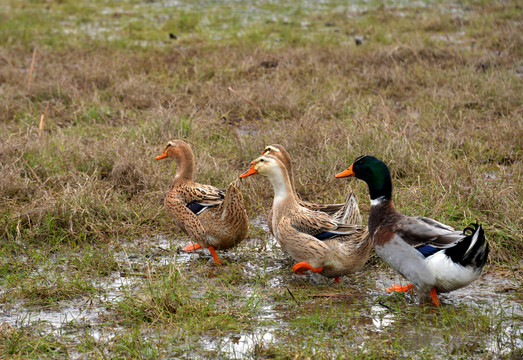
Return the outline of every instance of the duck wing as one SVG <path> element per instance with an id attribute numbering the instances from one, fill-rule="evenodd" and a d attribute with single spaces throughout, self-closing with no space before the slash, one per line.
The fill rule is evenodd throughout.
<path id="1" fill-rule="evenodd" d="M 179 196 L 172 196 L 167 200 L 165 205 L 168 212 L 174 219 L 176 224 L 183 230 L 185 231 L 192 241 L 199 243 L 200 245 L 205 244 L 205 231 L 198 218 L 196 213 L 189 208 L 183 199 Z"/>
<path id="2" fill-rule="evenodd" d="M 355 224 L 360 225 L 364 222 L 361 215 L 356 197 L 351 189 L 348 195 L 345 202 L 342 207 L 333 215 L 334 219 L 339 222 L 349 224 Z"/>
<path id="3" fill-rule="evenodd" d="M 414 247 L 426 257 L 431 255 L 439 251 L 453 246 L 465 237 L 463 233 L 454 229 L 449 226 L 429 218 L 423 217 L 406 217 L 395 223 L 394 232 L 398 235 L 408 244 Z"/>
<path id="4" fill-rule="evenodd" d="M 298 203 L 302 206 L 308 209 L 315 211 L 319 211 L 332 215 L 340 211 L 344 205 L 345 204 L 317 204 L 313 203 L 300 199 L 298 199 Z"/>
<path id="5" fill-rule="evenodd" d="M 187 202 L 186 207 L 190 210 L 195 214 L 199 214 L 207 208 L 219 205 L 224 201 L 226 191 L 217 188 L 210 185 L 205 185 L 197 184 L 191 187 L 188 191 Z"/>
<path id="6" fill-rule="evenodd" d="M 319 240 L 326 240 L 335 237 L 353 234 L 361 230 L 360 226 L 338 223 L 325 213 L 317 212 L 303 208 L 304 211 L 300 211 L 295 213 L 289 217 L 290 223 L 291 226 L 300 232 L 308 234 L 313 236 Z"/>
<path id="7" fill-rule="evenodd" d="M 194 189 L 195 193 L 194 194 L 195 198 L 193 198 L 201 203 L 212 205 L 216 205 L 220 204 L 223 200 L 225 196 L 226 190 L 220 189 L 210 185 L 204 185 L 198 184 Z"/>

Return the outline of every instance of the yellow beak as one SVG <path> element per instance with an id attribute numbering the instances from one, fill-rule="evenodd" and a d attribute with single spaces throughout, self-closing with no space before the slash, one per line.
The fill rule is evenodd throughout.
<path id="1" fill-rule="evenodd" d="M 342 172 L 334 176 L 337 178 L 350 177 L 355 176 L 355 173 L 353 171 L 353 166 L 352 164 L 349 168 Z"/>
<path id="2" fill-rule="evenodd" d="M 162 159 L 167 157 L 167 153 L 165 151 L 164 153 L 156 157 L 155 159 L 158 160 Z"/>
<path id="3" fill-rule="evenodd" d="M 258 174 L 254 167 L 254 161 L 250 164 L 252 164 L 251 168 L 249 169 L 238 177 L 243 178 L 250 176 L 251 175 Z"/>

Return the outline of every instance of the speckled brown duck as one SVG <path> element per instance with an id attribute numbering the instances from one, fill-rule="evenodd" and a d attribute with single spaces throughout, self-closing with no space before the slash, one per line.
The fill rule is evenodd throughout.
<path id="1" fill-rule="evenodd" d="M 289 177 L 290 184 L 295 195 L 299 205 L 311 210 L 323 212 L 333 216 L 338 221 L 342 223 L 360 225 L 364 223 L 359 209 L 357 200 L 351 189 L 344 203 L 328 204 L 321 204 L 313 203 L 303 200 L 296 194 L 293 174 L 291 157 L 287 150 L 280 144 L 273 144 L 265 147 L 261 155 L 270 155 L 275 157 L 282 162 L 286 169 Z M 269 212 L 267 221 L 270 233 L 274 235 L 272 227 L 272 222 L 273 208 Z"/>
<path id="2" fill-rule="evenodd" d="M 195 165 L 193 153 L 189 144 L 180 140 L 173 140 L 168 143 L 163 153 L 155 158 L 158 160 L 166 158 L 171 158 L 175 160 L 177 167 L 176 175 L 164 200 L 165 209 L 180 229 L 187 234 L 194 244 L 184 247 L 185 252 L 207 247 L 212 255 L 216 264 L 220 263 L 216 251 L 231 248 L 237 245 L 246 237 L 248 230 L 248 220 L 241 193 L 237 187 L 238 180 L 233 181 L 226 190 L 221 190 L 211 185 L 206 185 L 195 182 L 193 178 Z"/>
<path id="3" fill-rule="evenodd" d="M 290 182 L 287 169 L 279 159 L 271 155 L 262 155 L 252 162 L 251 168 L 239 177 L 243 178 L 251 175 L 258 174 L 268 177 L 274 190 L 272 225 L 275 237 L 284 251 L 292 257 L 297 263 L 293 268 L 294 273 L 301 274 L 308 269 L 327 277 L 335 278 L 335 282 L 339 282 L 339 277 L 360 270 L 368 259 L 371 248 L 370 238 L 366 227 L 359 225 L 339 223 L 332 216 L 320 211 L 314 211 L 299 204 Z"/>

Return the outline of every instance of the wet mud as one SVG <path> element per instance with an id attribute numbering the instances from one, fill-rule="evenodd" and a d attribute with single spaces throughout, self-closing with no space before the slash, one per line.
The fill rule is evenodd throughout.
<path id="1" fill-rule="evenodd" d="M 0 324 L 14 328 L 37 327 L 42 332 L 68 338 L 73 342 L 87 335 L 98 341 L 108 341 L 125 329 L 112 318 L 112 310 L 127 296 L 140 292 L 147 279 L 162 275 L 165 269 L 173 265 L 182 272 L 201 277 L 202 291 L 207 291 L 206 286 L 213 287 L 213 280 L 232 270 L 240 272 L 235 289 L 242 305 L 254 299 L 252 306 L 256 321 L 247 330 L 216 336 L 202 336 L 195 341 L 185 355 L 198 358 L 212 355 L 233 358 L 249 357 L 277 346 L 300 331 L 300 321 L 315 316 L 321 317 L 322 312 L 350 314 L 351 323 L 331 325 L 357 334 L 346 342 L 365 343 L 378 334 L 408 336 L 410 343 L 405 346 L 406 355 L 425 346 L 448 345 L 448 332 L 438 329 L 433 320 L 428 321 L 426 327 L 412 329 L 404 324 L 404 316 L 390 300 L 403 296 L 407 307 L 420 307 L 414 294 L 387 294 L 384 289 L 394 283 L 405 284 L 404 279 L 382 265 L 371 265 L 353 276 L 343 278 L 340 287 L 318 274 L 298 276 L 291 273 L 292 261 L 285 256 L 274 239 L 250 239 L 232 251 L 220 252 L 219 256 L 229 265 L 216 266 L 206 249 L 188 253 L 181 250 L 190 241 L 160 236 L 153 238 L 130 241 L 119 245 L 114 254 L 120 269 L 102 279 L 92 280 L 97 292 L 90 297 L 58 302 L 51 308 L 34 308 L 21 302 L 4 305 L 0 311 Z M 510 274 L 485 273 L 479 280 L 465 288 L 439 296 L 443 307 L 449 309 L 466 307 L 480 316 L 499 319 L 496 323 L 499 330 L 486 335 L 482 351 L 500 356 L 510 349 L 523 349 L 522 330 L 523 314 L 520 283 Z M 251 225 L 267 230 L 262 218 Z M 456 334 L 457 342 L 467 342 Z M 232 306 L 229 301 L 220 306 Z M 428 309 L 433 313 L 440 310 Z"/>

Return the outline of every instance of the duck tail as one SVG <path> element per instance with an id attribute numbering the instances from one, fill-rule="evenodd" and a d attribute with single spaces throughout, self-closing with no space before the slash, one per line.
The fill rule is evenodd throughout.
<path id="1" fill-rule="evenodd" d="M 471 266 L 481 271 L 487 260 L 489 251 L 489 245 L 486 239 L 482 226 L 476 223 L 471 225 L 463 230 L 463 239 L 454 246 L 445 250 L 446 255 L 450 257 L 453 261 L 462 265 L 463 266 Z"/>
<path id="2" fill-rule="evenodd" d="M 359 225 L 363 223 L 363 219 L 359 210 L 358 203 L 356 197 L 352 191 L 351 191 L 347 197 L 345 202 L 342 208 L 337 211 L 334 215 L 334 219 L 337 221 L 348 224 L 354 224 Z"/>

